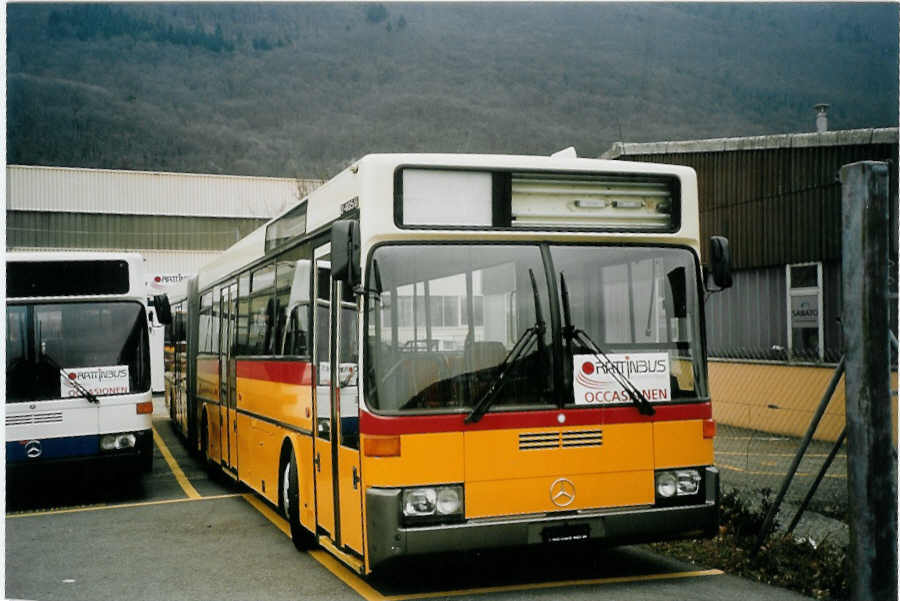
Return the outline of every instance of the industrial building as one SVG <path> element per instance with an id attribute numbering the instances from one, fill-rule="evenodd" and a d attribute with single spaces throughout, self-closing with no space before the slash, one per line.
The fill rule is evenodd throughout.
<path id="1" fill-rule="evenodd" d="M 701 236 L 722 235 L 730 238 L 735 269 L 735 287 L 707 299 L 707 338 L 711 357 L 710 374 L 716 417 L 721 421 L 760 430 L 801 434 L 842 352 L 840 323 L 841 191 L 838 173 L 842 165 L 862 160 L 891 161 L 890 195 L 897 199 L 898 128 L 884 128 L 732 138 L 616 144 L 600 158 L 691 165 L 698 173 Z M 152 286 L 162 289 L 188 275 L 319 185 L 320 180 L 226 176 L 20 166 L 7 166 L 7 249 L 109 249 L 138 251 L 145 256 Z M 843 426 L 842 385 L 819 430 L 818 438 L 835 438 Z M 897 239 L 892 240 L 892 259 L 897 265 Z M 897 206 L 894 202 L 891 218 L 897 233 Z M 892 320 L 896 325 L 897 313 L 892 305 Z M 819 128 L 825 129 L 821 110 Z"/>
<path id="2" fill-rule="evenodd" d="M 291 205 L 299 201 L 320 184 L 320 180 L 231 176 L 10 165 L 7 170 L 6 250 L 113 250 L 138 252 L 145 257 L 150 291 L 164 291 L 166 287 L 192 274 L 227 248 Z M 162 390 L 162 339 L 160 329 L 155 327 L 151 342 L 154 347 L 154 390 Z"/>
<path id="3" fill-rule="evenodd" d="M 700 206 L 701 240 L 717 234 L 730 238 L 734 268 L 734 287 L 709 297 L 706 304 L 711 387 L 717 420 L 760 430 L 796 434 L 803 432 L 842 353 L 841 312 L 841 166 L 860 161 L 889 161 L 892 229 L 894 237 L 891 243 L 892 264 L 897 266 L 897 180 L 898 128 L 882 128 L 748 137 L 645 143 L 616 143 L 602 158 L 688 165 L 697 171 Z M 818 431 L 819 438 L 834 439 L 843 427 L 843 385 Z M 896 329 L 898 307 L 894 302 L 889 310 Z M 893 278 L 893 294 L 897 293 L 897 278 Z"/>

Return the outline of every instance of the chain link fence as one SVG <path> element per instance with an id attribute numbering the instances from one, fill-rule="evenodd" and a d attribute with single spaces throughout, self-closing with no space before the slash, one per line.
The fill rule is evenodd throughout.
<path id="1" fill-rule="evenodd" d="M 801 449 L 804 437 L 834 376 L 835 366 L 762 361 L 750 353 L 742 360 L 713 360 L 710 364 L 710 385 L 717 430 L 715 442 L 715 462 L 720 471 L 723 492 L 735 490 L 750 507 L 760 508 L 777 495 Z M 841 545 L 848 541 L 848 520 L 847 455 L 845 442 L 840 440 L 844 422 L 843 382 L 841 378 L 817 428 L 797 467 L 776 519 L 782 529 L 786 529 L 816 482 L 817 487 L 794 533 L 818 541 L 828 538 Z"/>

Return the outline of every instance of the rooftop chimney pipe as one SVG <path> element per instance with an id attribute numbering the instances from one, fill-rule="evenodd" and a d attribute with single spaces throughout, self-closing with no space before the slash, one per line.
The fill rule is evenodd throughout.
<path id="1" fill-rule="evenodd" d="M 816 131 L 820 133 L 828 131 L 828 122 L 827 111 L 830 105 L 825 103 L 820 103 L 814 106 L 817 113 L 816 120 Z"/>

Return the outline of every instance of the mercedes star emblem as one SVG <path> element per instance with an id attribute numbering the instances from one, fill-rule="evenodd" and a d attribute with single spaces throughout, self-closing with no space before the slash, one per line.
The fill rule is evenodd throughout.
<path id="1" fill-rule="evenodd" d="M 550 497 L 552 502 L 559 507 L 565 507 L 571 504 L 575 498 L 575 485 L 569 480 L 565 478 L 559 478 L 550 485 Z"/>
<path id="2" fill-rule="evenodd" d="M 28 458 L 36 458 L 41 456 L 42 452 L 41 442 L 38 440 L 31 440 L 26 443 L 25 447 L 25 451 Z"/>

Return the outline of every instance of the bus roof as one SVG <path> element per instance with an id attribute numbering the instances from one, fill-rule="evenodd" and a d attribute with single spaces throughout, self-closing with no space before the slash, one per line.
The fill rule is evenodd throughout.
<path id="1" fill-rule="evenodd" d="M 267 252 L 267 233 L 270 227 L 297 213 L 297 209 L 305 204 L 305 212 L 301 212 L 302 220 L 298 236 L 311 232 L 341 217 L 354 200 L 362 207 L 363 185 L 366 190 L 377 188 L 384 193 L 380 196 L 391 197 L 396 169 L 407 166 L 414 167 L 532 173 L 537 172 L 563 172 L 581 174 L 606 173 L 643 175 L 672 176 L 692 186 L 692 193 L 696 195 L 696 176 L 693 168 L 675 165 L 562 156 L 414 153 L 370 154 L 355 161 L 306 197 L 236 243 L 198 271 L 197 280 L 199 290 L 203 291 L 213 284 L 264 257 Z M 688 228 L 682 232 L 686 239 L 695 239 L 699 232 L 695 207 L 690 207 L 691 213 L 685 215 Z M 378 213 L 378 227 L 386 226 L 392 219 L 390 207 L 384 206 L 372 211 Z"/>

